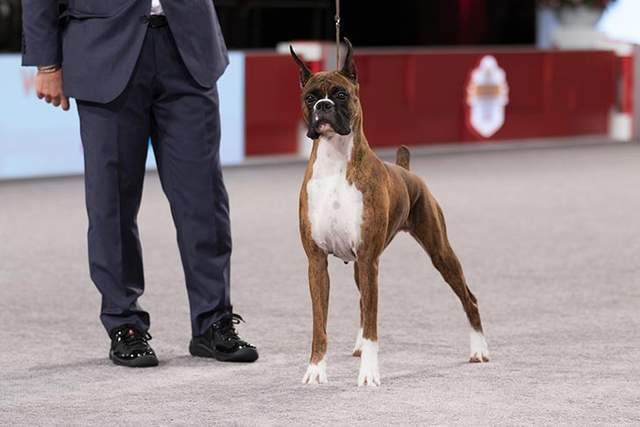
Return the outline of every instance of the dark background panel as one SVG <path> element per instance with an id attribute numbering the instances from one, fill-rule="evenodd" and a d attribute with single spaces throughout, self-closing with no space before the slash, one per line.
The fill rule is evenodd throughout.
<path id="1" fill-rule="evenodd" d="M 342 34 L 350 38 L 355 46 L 425 46 L 534 44 L 535 39 L 535 0 L 417 0 L 383 1 L 341 0 Z M 214 0 L 227 44 L 232 49 L 273 48 L 280 41 L 312 39 L 334 40 L 335 0 Z M 20 0 L 0 0 L 0 51 L 18 51 L 20 47 Z"/>
<path id="2" fill-rule="evenodd" d="M 356 46 L 404 46 L 533 44 L 535 40 L 535 0 L 431 0 L 369 1 L 341 0 L 342 31 Z M 332 40 L 334 36 L 335 0 L 218 0 L 216 4 L 228 45 L 233 48 L 259 48 L 272 47 L 279 41 L 298 39 L 317 39 Z"/>

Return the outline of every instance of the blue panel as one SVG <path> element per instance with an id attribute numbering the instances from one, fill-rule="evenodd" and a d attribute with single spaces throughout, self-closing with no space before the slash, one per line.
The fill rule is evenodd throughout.
<path id="1" fill-rule="evenodd" d="M 0 179 L 55 175 L 75 174 L 82 173 L 83 167 L 82 149 L 79 134 L 77 113 L 74 105 L 68 113 L 55 108 L 36 98 L 34 88 L 34 69 L 20 68 L 20 55 L 0 55 L 0 92 L 4 100 L 0 105 Z"/>
<path id="2" fill-rule="evenodd" d="M 77 112 L 74 104 L 68 113 L 55 108 L 36 98 L 33 85 L 34 68 L 20 68 L 20 55 L 0 55 L 0 92 L 3 100 L 0 104 L 0 179 L 82 174 L 83 168 L 83 160 Z M 231 63 L 225 74 L 219 81 L 219 89 L 221 101 L 222 131 L 221 157 L 223 164 L 236 164 L 242 162 L 244 155 L 244 54 L 232 52 L 230 56 Z M 153 155 L 149 155 L 149 167 L 154 168 Z"/>
<path id="3" fill-rule="evenodd" d="M 245 113 L 245 55 L 241 52 L 229 52 L 230 64 L 218 83 L 218 87 L 221 106 L 222 132 L 221 149 L 221 157 L 222 163 L 227 165 L 240 163 L 244 160 L 245 144 L 245 123 L 244 119 Z"/>

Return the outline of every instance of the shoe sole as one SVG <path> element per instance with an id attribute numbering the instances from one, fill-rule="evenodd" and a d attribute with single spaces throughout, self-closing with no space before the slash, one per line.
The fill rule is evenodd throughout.
<path id="1" fill-rule="evenodd" d="M 255 349 L 247 348 L 242 349 L 233 354 L 221 353 L 199 344 L 195 344 L 192 342 L 189 347 L 190 354 L 195 357 L 213 358 L 219 361 L 225 362 L 248 363 L 255 362 L 259 357 L 257 352 Z"/>
<path id="2" fill-rule="evenodd" d="M 110 351 L 109 356 L 110 360 L 115 364 L 121 366 L 136 368 L 154 367 L 158 365 L 158 361 L 157 357 L 153 356 L 143 356 L 130 360 L 121 359 L 114 355 L 112 351 Z"/>

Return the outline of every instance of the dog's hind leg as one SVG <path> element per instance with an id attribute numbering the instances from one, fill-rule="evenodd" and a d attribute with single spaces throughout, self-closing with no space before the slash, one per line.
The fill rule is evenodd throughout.
<path id="1" fill-rule="evenodd" d="M 471 326 L 470 339 L 470 362 L 489 362 L 489 354 L 482 326 L 476 298 L 468 288 L 461 265 L 448 240 L 445 222 L 441 208 L 425 186 L 424 186 L 418 199 L 413 206 L 410 216 L 410 233 L 421 245 L 429 255 L 433 264 L 458 297 L 461 302 Z"/>
<path id="2" fill-rule="evenodd" d="M 359 300 L 360 316 L 360 324 L 359 328 L 358 333 L 352 354 L 355 357 L 360 357 L 362 348 L 363 338 L 363 325 L 364 321 L 363 317 L 362 300 L 361 296 Z M 354 264 L 354 276 L 355 282 L 359 292 L 360 292 L 359 277 L 359 272 L 358 263 L 357 260 Z"/>
<path id="3" fill-rule="evenodd" d="M 329 298 L 329 290 L 330 286 L 329 281 L 327 255 L 318 252 L 309 257 L 309 266 L 308 273 L 313 315 L 313 326 L 312 349 L 309 365 L 307 370 L 303 378 L 303 383 L 309 384 L 318 383 L 327 383 L 327 377 L 326 368 L 327 336 L 326 332 Z"/>

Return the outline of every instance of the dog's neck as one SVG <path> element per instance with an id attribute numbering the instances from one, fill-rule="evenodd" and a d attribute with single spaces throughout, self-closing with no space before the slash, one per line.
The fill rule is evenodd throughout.
<path id="1" fill-rule="evenodd" d="M 352 126 L 353 141 L 354 154 L 358 153 L 363 154 L 363 153 L 371 150 L 368 143 L 364 133 L 362 114 L 362 110 L 361 107 L 358 107 L 360 113 L 356 115 L 353 121 Z M 361 156 L 355 156 L 352 158 L 357 158 Z"/>
<path id="2" fill-rule="evenodd" d="M 354 145 L 354 137 L 353 132 L 347 135 L 343 135 L 333 132 L 327 132 L 319 137 L 316 144 L 314 167 L 314 176 L 318 177 L 335 175 L 336 174 L 345 174 L 349 163 L 353 157 Z"/>
<path id="3" fill-rule="evenodd" d="M 370 149 L 366 138 L 363 131 L 361 116 L 359 114 L 353 122 L 351 134 L 341 135 L 332 131 L 321 135 L 316 141 L 316 155 L 315 162 L 319 161 L 324 165 L 332 165 L 323 167 L 326 173 L 339 172 L 346 168 L 357 168 L 357 159 L 363 158 L 362 154 Z"/>

